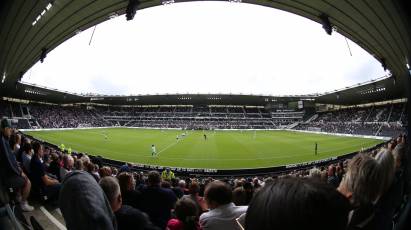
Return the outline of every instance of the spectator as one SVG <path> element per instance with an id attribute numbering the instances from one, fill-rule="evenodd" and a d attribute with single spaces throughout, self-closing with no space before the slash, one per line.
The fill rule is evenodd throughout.
<path id="1" fill-rule="evenodd" d="M 100 178 L 107 177 L 105 176 L 110 176 L 112 175 L 112 171 L 110 167 L 106 166 L 104 166 L 99 169 L 99 174 Z"/>
<path id="2" fill-rule="evenodd" d="M 387 230 L 392 229 L 392 223 L 394 215 L 397 209 L 400 205 L 402 200 L 402 192 L 403 188 L 401 171 L 396 171 L 396 164 L 395 159 L 399 149 L 401 149 L 401 144 L 396 146 L 392 152 L 384 149 L 378 153 L 375 157 L 381 168 L 384 173 L 380 180 L 381 188 L 381 196 L 378 201 L 376 205 L 376 211 L 375 216 L 377 229 L 382 230 Z"/>
<path id="3" fill-rule="evenodd" d="M 348 198 L 354 209 L 350 215 L 352 217 L 349 221 L 349 229 L 376 229 L 376 224 L 374 216 L 375 214 L 375 208 L 373 204 L 375 203 L 380 195 L 382 172 L 377 161 L 369 156 L 361 153 L 352 158 L 349 164 L 347 172 L 339 186 L 338 191 Z"/>
<path id="4" fill-rule="evenodd" d="M 24 143 L 21 148 L 18 154 L 18 158 L 20 158 L 20 161 L 26 174 L 30 175 L 30 164 L 33 153 L 33 151 L 31 143 Z"/>
<path id="5" fill-rule="evenodd" d="M 82 160 L 80 159 L 75 159 L 74 166 L 74 170 L 78 170 L 83 171 L 84 169 L 84 165 Z"/>
<path id="6" fill-rule="evenodd" d="M 205 192 L 205 199 L 210 211 L 202 214 L 200 217 L 200 223 L 201 227 L 205 230 L 235 229 L 240 229 L 235 219 L 247 211 L 247 206 L 235 206 L 232 202 L 232 194 L 231 190 L 226 183 L 219 181 L 213 181 L 207 185 Z"/>
<path id="7" fill-rule="evenodd" d="M 198 222 L 199 216 L 198 209 L 195 204 L 193 200 L 187 197 L 183 197 L 183 198 L 177 201 L 175 210 L 176 218 L 172 219 L 169 220 L 167 226 L 168 230 L 200 230 L 200 227 Z"/>
<path id="8" fill-rule="evenodd" d="M 109 201 L 111 208 L 114 213 L 116 217 L 118 228 L 122 230 L 152 229 L 156 229 L 150 222 L 147 216 L 139 210 L 134 208 L 130 206 L 124 205 L 122 203 L 122 198 L 120 188 L 116 178 L 110 176 L 106 176 L 101 179 L 100 183 L 99 183 Z"/>
<path id="9" fill-rule="evenodd" d="M 244 189 L 241 185 L 240 187 L 236 187 L 233 191 L 233 203 L 238 206 L 247 205 L 246 199 L 246 194 Z"/>
<path id="10" fill-rule="evenodd" d="M 310 169 L 309 173 L 309 177 L 313 179 L 319 180 L 320 182 L 321 178 L 321 172 L 317 167 L 313 167 L 315 168 Z"/>
<path id="11" fill-rule="evenodd" d="M 160 183 L 161 181 L 159 173 L 156 171 L 151 171 L 148 175 L 147 186 L 142 189 L 141 193 L 141 202 L 140 209 L 144 212 L 148 214 L 152 223 L 161 228 L 161 229 L 165 229 L 167 222 L 170 218 L 171 214 L 171 210 L 174 209 L 175 203 L 177 199 L 175 195 L 172 190 L 168 189 L 160 188 Z"/>
<path id="12" fill-rule="evenodd" d="M 46 173 L 45 168 L 42 162 L 43 154 L 43 145 L 36 141 L 33 145 L 34 154 L 31 160 L 30 167 L 30 176 L 33 182 L 33 186 L 40 195 L 45 195 L 48 199 L 53 200 L 57 199 L 59 194 L 60 188 L 61 186 L 58 180 L 50 176 Z"/>
<path id="13" fill-rule="evenodd" d="M 182 197 L 192 199 L 192 200 L 195 204 L 198 210 L 199 215 L 200 215 L 204 212 L 207 211 L 207 205 L 204 199 L 204 198 L 199 195 L 200 189 L 200 187 L 198 183 L 194 181 L 193 181 L 190 186 L 189 189 L 189 195 L 185 195 Z"/>
<path id="14" fill-rule="evenodd" d="M 380 169 L 383 173 L 382 172 L 382 176 L 380 179 L 380 191 L 379 195 L 381 196 L 382 195 L 388 190 L 391 185 L 394 178 L 395 172 L 395 165 L 394 158 L 391 152 L 391 150 L 387 149 L 382 149 L 375 157 L 376 160 L 379 165 Z"/>
<path id="15" fill-rule="evenodd" d="M 17 164 L 16 156 L 15 155 L 10 147 L 9 140 L 12 130 L 10 122 L 6 119 L 2 119 L 0 125 L 0 175 L 5 184 L 7 188 L 11 188 L 16 191 L 17 199 L 20 203 L 21 210 L 29 212 L 34 210 L 34 208 L 28 204 L 27 199 L 30 193 L 31 189 L 31 183 L 26 175 Z"/>
<path id="16" fill-rule="evenodd" d="M 116 219 L 111 209 L 110 204 L 101 188 L 90 174 L 82 171 L 75 171 L 66 175 L 62 183 L 62 187 L 59 201 L 59 205 L 68 230 L 88 230 L 92 229 L 107 230 L 116 230 L 117 228 Z"/>
<path id="17" fill-rule="evenodd" d="M 189 193 L 189 192 L 186 186 L 186 181 L 184 180 L 179 180 L 178 185 L 178 187 L 182 190 L 184 195 L 190 194 Z"/>
<path id="18" fill-rule="evenodd" d="M 84 166 L 85 171 L 86 171 L 92 175 L 98 183 L 99 179 L 100 181 L 100 177 L 99 175 L 96 171 L 96 165 L 91 162 L 90 161 L 88 157 L 84 157 L 84 156 L 80 159 L 82 159 Z"/>
<path id="19" fill-rule="evenodd" d="M 21 142 L 21 135 L 15 132 L 10 136 L 9 143 L 13 153 L 17 154 L 20 148 Z"/>
<path id="20" fill-rule="evenodd" d="M 336 188 L 337 188 L 340 182 L 339 181 L 337 176 L 336 175 L 336 169 L 334 165 L 330 165 L 328 168 L 328 174 L 327 183 L 331 185 Z"/>
<path id="21" fill-rule="evenodd" d="M 135 208 L 139 208 L 141 194 L 139 191 L 135 190 L 136 183 L 134 178 L 132 174 L 126 171 L 121 173 L 117 176 L 119 182 L 121 193 L 123 200 L 123 204 L 128 205 L 129 205 Z"/>
<path id="22" fill-rule="evenodd" d="M 254 193 L 254 189 L 252 184 L 249 182 L 245 182 L 243 186 L 245 194 L 245 204 L 243 205 L 248 205 L 250 203 Z M 254 188 L 259 189 L 261 187 L 259 183 L 254 182 L 254 186 L 257 186 Z M 257 180 L 258 182 L 258 179 Z"/>
<path id="23" fill-rule="evenodd" d="M 50 163 L 48 169 L 47 167 L 47 172 L 52 175 L 60 181 L 60 175 L 61 161 L 60 157 L 57 153 L 53 152 L 50 152 L 50 149 L 47 149 L 48 153 L 49 151 L 48 157 L 49 155 Z"/>
<path id="24" fill-rule="evenodd" d="M 276 229 L 289 230 L 306 229 L 327 230 L 331 229 L 336 230 L 341 230 L 346 229 L 350 207 L 349 201 L 330 186 L 317 180 L 296 178 L 296 177 L 280 178 L 265 186 L 256 194 L 247 211 L 245 219 L 245 230 L 267 230 Z"/>
<path id="25" fill-rule="evenodd" d="M 72 156 L 67 154 L 64 154 L 63 159 L 63 164 L 61 168 L 60 169 L 60 173 L 59 171 L 60 177 L 61 182 L 67 174 L 71 172 L 74 166 L 74 160 Z"/>
<path id="26" fill-rule="evenodd" d="M 179 187 L 178 182 L 179 180 L 177 178 L 173 178 L 172 180 L 171 178 L 171 186 L 172 186 L 171 188 L 172 190 L 175 194 L 178 199 L 180 199 L 184 194 L 183 190 Z"/>

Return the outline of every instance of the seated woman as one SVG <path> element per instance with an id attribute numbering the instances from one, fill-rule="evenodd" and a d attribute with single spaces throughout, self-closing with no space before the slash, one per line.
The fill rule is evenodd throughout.
<path id="1" fill-rule="evenodd" d="M 176 204 L 175 211 L 176 218 L 171 219 L 168 221 L 167 228 L 169 230 L 198 230 L 200 229 L 199 220 L 199 213 L 197 208 L 196 205 L 193 200 L 187 197 L 183 197 L 182 199 L 178 200 Z"/>

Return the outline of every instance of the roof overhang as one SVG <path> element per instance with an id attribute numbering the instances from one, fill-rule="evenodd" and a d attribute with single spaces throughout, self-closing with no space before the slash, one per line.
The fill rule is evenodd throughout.
<path id="1" fill-rule="evenodd" d="M 129 1 L 121 0 L 89 0 L 79 1 L 63 0 L 45 1 L 2 0 L 0 4 L 0 78 L 5 73 L 4 83 L 0 83 L 0 96 L 13 91 L 24 73 L 38 61 L 44 49 L 49 52 L 65 41 L 73 36 L 79 31 L 83 31 L 116 15 L 123 15 Z M 409 90 L 409 70 L 406 66 L 406 61 L 411 62 L 411 26 L 410 19 L 404 8 L 408 1 L 396 0 L 387 0 L 371 2 L 363 1 L 289 0 L 268 1 L 258 0 L 245 0 L 244 3 L 248 3 L 275 8 L 296 14 L 320 23 L 320 15 L 327 14 L 331 25 L 337 28 L 338 32 L 355 42 L 370 53 L 391 71 L 396 80 L 396 84 L 392 86 L 394 92 L 405 95 L 406 90 Z M 149 1 L 141 1 L 139 9 L 161 5 L 162 1 Z M 50 2 L 53 2 L 52 7 L 47 10 Z M 176 3 L 185 1 L 175 0 Z"/>

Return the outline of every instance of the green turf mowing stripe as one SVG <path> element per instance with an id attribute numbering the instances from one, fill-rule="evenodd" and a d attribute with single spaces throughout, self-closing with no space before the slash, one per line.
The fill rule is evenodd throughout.
<path id="1" fill-rule="evenodd" d="M 188 131 L 188 135 L 177 142 L 176 137 L 184 132 L 179 130 L 137 129 L 119 128 L 110 128 L 106 129 L 92 129 L 62 130 L 25 132 L 35 137 L 57 145 L 64 143 L 66 147 L 71 147 L 74 151 L 84 152 L 94 155 L 100 155 L 107 158 L 130 162 L 156 165 L 195 168 L 232 169 L 269 167 L 318 160 L 341 155 L 370 147 L 382 142 L 381 140 L 329 135 L 294 132 L 290 131 L 255 131 L 228 131 Z M 159 155 L 154 159 L 151 155 L 151 144 L 155 144 Z M 315 141 L 318 143 L 318 155 L 314 154 Z M 204 132 L 208 136 L 206 141 L 203 136 Z"/>

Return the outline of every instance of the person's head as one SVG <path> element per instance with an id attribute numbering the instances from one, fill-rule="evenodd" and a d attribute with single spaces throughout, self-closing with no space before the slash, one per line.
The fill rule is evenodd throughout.
<path id="1" fill-rule="evenodd" d="M 13 134 L 13 131 L 9 139 L 9 143 L 12 150 L 15 151 L 17 150 L 17 145 L 18 147 L 21 143 L 21 135 L 17 133 L 14 132 Z"/>
<path id="2" fill-rule="evenodd" d="M 319 179 L 320 181 L 321 177 L 321 171 L 317 168 L 316 167 L 309 170 L 309 177 L 312 178 Z"/>
<path id="3" fill-rule="evenodd" d="M 199 211 L 196 205 L 193 200 L 187 197 L 188 198 L 184 197 L 183 198 L 177 201 L 176 203 L 175 212 L 177 219 L 178 219 L 183 222 L 183 230 L 194 230 L 198 229 L 197 227 L 197 223 L 199 215 Z"/>
<path id="4" fill-rule="evenodd" d="M 40 158 L 42 158 L 44 154 L 43 150 L 43 146 L 39 141 L 38 143 L 37 141 L 32 144 L 32 145 L 34 153 L 34 155 L 35 155 Z"/>
<path id="5" fill-rule="evenodd" d="M 23 143 L 22 147 L 21 147 L 24 153 L 30 155 L 32 154 L 32 149 L 33 151 L 32 144 L 28 142 L 24 142 L 26 143 Z"/>
<path id="6" fill-rule="evenodd" d="M 232 192 L 229 186 L 225 183 L 217 180 L 210 183 L 206 186 L 205 193 L 205 199 L 209 208 L 212 209 L 216 208 L 222 205 L 228 204 L 232 202 Z"/>
<path id="7" fill-rule="evenodd" d="M 80 170 L 80 171 L 84 170 L 84 165 L 82 160 L 78 159 L 76 159 L 74 163 L 74 169 L 76 170 Z"/>
<path id="8" fill-rule="evenodd" d="M 7 138 L 9 138 L 10 137 L 12 133 L 12 129 L 11 124 L 9 120 L 5 118 L 3 118 L 0 122 L 0 131 L 3 136 Z"/>
<path id="9" fill-rule="evenodd" d="M 178 186 L 182 189 L 186 189 L 186 184 L 185 180 L 181 180 L 178 182 Z"/>
<path id="10" fill-rule="evenodd" d="M 243 205 L 247 205 L 246 203 L 247 195 L 243 187 L 238 187 L 234 189 L 232 193 L 233 195 L 232 200 L 235 205 L 239 206 Z"/>
<path id="11" fill-rule="evenodd" d="M 64 155 L 63 156 L 63 167 L 68 170 L 71 170 L 73 168 L 74 164 L 74 160 L 72 156 L 66 154 Z"/>
<path id="12" fill-rule="evenodd" d="M 379 192 L 380 187 L 381 171 L 377 161 L 371 157 L 365 154 L 361 153 L 358 154 L 350 160 L 347 171 L 342 180 L 338 188 L 339 193 L 340 192 L 350 200 L 351 204 L 355 206 L 359 206 L 369 204 L 376 201 L 379 195 L 380 191 Z"/>
<path id="13" fill-rule="evenodd" d="M 161 181 L 160 174 L 156 171 L 150 171 L 148 175 L 148 185 L 153 186 L 159 186 Z"/>
<path id="14" fill-rule="evenodd" d="M 200 188 L 199 184 L 195 181 L 194 181 L 190 184 L 189 188 L 189 192 L 191 195 L 195 195 L 199 194 L 200 190 Z"/>
<path id="15" fill-rule="evenodd" d="M 293 229 L 305 229 L 328 230 L 328 229 L 341 230 L 346 229 L 350 207 L 349 200 L 328 184 L 316 180 L 293 177 L 286 177 L 274 180 L 273 182 L 264 186 L 253 198 L 248 208 L 245 219 L 245 229 L 250 230 Z"/>
<path id="16" fill-rule="evenodd" d="M 119 210 L 121 208 L 122 204 L 122 199 L 120 187 L 116 178 L 109 176 L 105 176 L 107 177 L 102 178 L 99 183 L 110 203 L 112 211 L 115 212 Z"/>
<path id="17" fill-rule="evenodd" d="M 108 176 L 111 176 L 112 175 L 112 171 L 110 167 L 106 166 L 104 166 L 99 169 L 99 174 L 101 178 Z"/>
<path id="18" fill-rule="evenodd" d="M 117 177 L 119 183 L 120 189 L 122 194 L 124 194 L 129 191 L 131 191 L 135 189 L 135 182 L 134 178 L 132 174 L 128 172 L 121 172 Z"/>
<path id="19" fill-rule="evenodd" d="M 253 185 L 249 182 L 245 182 L 242 187 L 243 187 L 246 192 L 252 192 L 253 190 Z"/>
<path id="20" fill-rule="evenodd" d="M 84 161 L 86 162 L 83 161 L 83 163 L 86 171 L 90 173 L 94 173 L 96 169 L 96 168 L 95 164 L 92 163 L 88 161 Z"/>
<path id="21" fill-rule="evenodd" d="M 380 186 L 380 196 L 383 194 L 388 190 L 391 185 L 394 178 L 395 170 L 395 165 L 394 158 L 391 152 L 391 150 L 386 149 L 382 149 L 375 157 L 375 158 L 379 165 L 381 171 Z"/>

